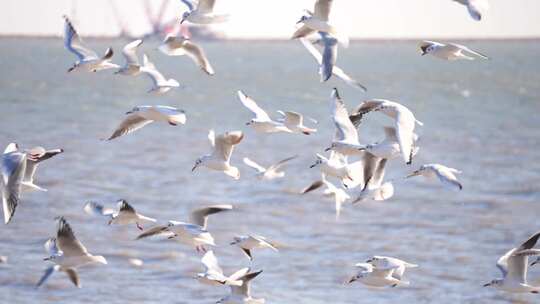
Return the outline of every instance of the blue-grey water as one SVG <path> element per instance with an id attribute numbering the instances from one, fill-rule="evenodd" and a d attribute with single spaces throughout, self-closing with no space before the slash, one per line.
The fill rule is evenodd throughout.
<path id="1" fill-rule="evenodd" d="M 370 89 L 364 94 L 335 79 L 320 85 L 315 63 L 299 42 L 202 42 L 217 74 L 208 78 L 188 58 L 163 56 L 154 49 L 158 41 L 146 41 L 142 48 L 166 75 L 178 79 L 185 87 L 160 97 L 147 95 L 150 83 L 144 76 L 133 78 L 114 75 L 110 72 L 66 74 L 75 57 L 64 50 L 61 39 L 0 39 L 0 147 L 16 140 L 22 147 L 65 148 L 65 153 L 42 164 L 36 178 L 49 192 L 26 192 L 11 224 L 0 227 L 0 255 L 9 256 L 8 264 L 0 264 L 0 303 L 213 303 L 228 293 L 228 288 L 202 285 L 192 278 L 202 268 L 195 250 L 175 242 L 146 240 L 136 241 L 137 227 L 106 226 L 107 219 L 88 216 L 81 209 L 87 200 L 96 200 L 111 206 L 118 198 L 125 198 L 142 213 L 163 220 L 187 220 L 190 210 L 213 203 L 233 203 L 238 210 L 211 218 L 209 227 L 219 246 L 214 249 L 226 274 L 251 264 L 238 249 L 227 245 L 234 234 L 256 233 L 268 237 L 281 245 L 281 252 L 256 251 L 253 270 L 265 270 L 253 283 L 252 294 L 271 303 L 492 303 L 539 303 L 539 295 L 509 295 L 481 285 L 500 275 L 495 265 L 497 258 L 540 228 L 540 101 L 540 41 L 467 42 L 471 46 L 493 57 L 492 61 L 446 62 L 418 55 L 415 42 L 354 42 L 349 49 L 340 49 L 338 64 Z M 395 197 L 383 203 L 369 202 L 354 206 L 346 205 L 339 220 L 335 220 L 333 202 L 317 193 L 301 196 L 293 193 L 319 177 L 319 170 L 309 168 L 318 153 L 328 146 L 334 132 L 330 117 L 329 93 L 336 85 L 350 109 L 366 98 L 384 98 L 398 101 L 409 107 L 425 125 L 419 129 L 421 151 L 411 168 L 395 160 L 387 170 L 387 178 L 398 178 L 421 164 L 435 162 L 462 169 L 463 192 L 454 192 L 420 178 L 396 186 Z M 104 255 L 110 264 L 79 269 L 83 289 L 74 288 L 64 273 L 56 273 L 39 291 L 33 288 L 46 266 L 43 242 L 55 233 L 55 216 L 65 215 L 78 237 L 92 253 Z M 235 92 L 240 88 L 250 95 L 273 116 L 277 109 L 298 111 L 319 120 L 319 132 L 311 136 L 284 134 L 258 135 L 244 125 L 252 115 L 240 105 Z M 353 272 L 353 265 L 373 255 L 395 256 L 421 266 L 406 273 L 410 286 L 375 291 L 359 284 L 345 286 L 341 283 Z M 193 162 L 210 149 L 205 135 L 210 127 L 219 132 L 240 129 L 247 135 L 234 152 L 231 162 L 241 169 L 242 178 L 237 182 L 220 173 L 203 169 L 191 173 Z M 99 139 L 109 136 L 128 110 L 138 104 L 174 105 L 187 111 L 187 125 L 175 127 L 158 123 L 108 143 Z M 287 176 L 281 180 L 261 183 L 241 161 L 245 155 L 265 165 L 295 154 L 301 156 L 287 167 Z M 359 130 L 362 143 L 382 139 L 382 126 L 392 124 L 392 120 L 374 113 Z M 88 41 L 89 45 L 101 52 L 111 44 L 117 51 L 113 60 L 121 63 L 120 48 L 126 41 Z M 530 281 L 540 285 L 540 266 L 529 272 Z M 143 259 L 143 267 L 129 265 L 128 258 Z"/>

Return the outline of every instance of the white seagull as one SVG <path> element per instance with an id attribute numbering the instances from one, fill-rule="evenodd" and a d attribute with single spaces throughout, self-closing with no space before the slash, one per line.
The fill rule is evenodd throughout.
<path id="1" fill-rule="evenodd" d="M 205 273 L 199 273 L 195 276 L 201 283 L 214 286 L 225 285 L 229 285 L 240 286 L 244 283 L 238 279 L 249 272 L 249 268 L 243 268 L 238 271 L 230 276 L 225 276 L 221 267 L 219 266 L 218 261 L 213 251 L 214 250 L 208 250 L 201 259 L 201 263 L 205 266 Z"/>
<path id="2" fill-rule="evenodd" d="M 22 183 L 23 191 L 31 190 L 48 191 L 34 183 L 34 176 L 39 165 L 43 161 L 51 158 L 59 154 L 64 152 L 63 149 L 53 149 L 47 150 L 41 146 L 37 146 L 30 149 L 24 150 L 27 155 L 26 162 L 26 168 L 24 177 Z"/>
<path id="3" fill-rule="evenodd" d="M 0 185 L 5 224 L 8 224 L 11 220 L 20 201 L 20 197 L 27 166 L 27 154 L 18 151 L 18 145 L 15 143 L 10 143 L 6 148 L 2 156 L 0 169 L 2 177 Z"/>
<path id="4" fill-rule="evenodd" d="M 334 88 L 331 95 L 331 101 L 332 117 L 337 130 L 336 134 L 333 140 L 331 147 L 326 149 L 335 151 L 347 156 L 348 155 L 357 155 L 363 153 L 364 146 L 360 145 L 358 137 L 358 132 L 355 125 L 353 123 L 350 118 L 344 103 L 339 95 L 338 90 Z"/>
<path id="5" fill-rule="evenodd" d="M 448 43 L 446 44 L 438 42 L 430 41 L 424 41 L 420 43 L 421 56 L 429 54 L 440 59 L 451 61 L 460 60 L 475 60 L 476 58 L 480 58 L 488 60 L 491 58 L 483 54 L 473 50 L 463 45 L 452 43 Z"/>
<path id="6" fill-rule="evenodd" d="M 485 11 L 489 10 L 489 4 L 488 0 L 453 0 L 465 6 L 466 6 L 470 15 L 474 20 L 479 21 L 482 19 L 482 15 Z"/>
<path id="7" fill-rule="evenodd" d="M 257 172 L 257 178 L 263 180 L 271 180 L 284 177 L 286 172 L 280 170 L 287 162 L 294 159 L 298 157 L 297 155 L 295 156 L 289 157 L 282 160 L 266 168 L 265 168 L 248 158 L 247 157 L 243 158 L 243 162 L 248 166 L 256 170 Z"/>
<path id="8" fill-rule="evenodd" d="M 213 236 L 207 230 L 207 224 L 208 216 L 233 209 L 233 205 L 216 205 L 197 209 L 191 213 L 191 223 L 175 221 L 169 221 L 167 225 L 161 225 L 151 228 L 139 235 L 136 239 L 140 239 L 161 234 L 167 235 L 169 239 L 174 239 L 185 244 L 192 246 L 199 252 L 207 252 L 205 245 L 212 246 L 216 246 Z"/>
<path id="9" fill-rule="evenodd" d="M 304 125 L 303 120 L 304 122 L 303 115 L 299 113 L 291 111 L 283 111 L 279 110 L 278 113 L 283 116 L 283 120 L 278 122 L 282 122 L 292 133 L 302 133 L 306 135 L 317 132 L 317 129 L 310 128 Z"/>
<path id="10" fill-rule="evenodd" d="M 111 140 L 116 138 L 133 132 L 153 122 L 166 122 L 170 125 L 175 126 L 186 123 L 186 116 L 184 111 L 173 107 L 160 105 L 153 106 L 144 105 L 135 107 L 130 111 L 126 112 L 126 117 L 107 140 Z"/>
<path id="11" fill-rule="evenodd" d="M 156 219 L 145 216 L 139 213 L 124 199 L 117 200 L 117 204 L 118 212 L 110 208 L 107 208 L 102 205 L 95 202 L 88 202 L 84 207 L 84 211 L 89 214 L 94 215 L 99 215 L 109 217 L 110 219 L 108 223 L 110 226 L 111 224 L 124 225 L 135 224 L 139 230 L 143 230 L 143 227 L 141 223 L 149 222 L 151 223 L 155 223 Z"/>
<path id="12" fill-rule="evenodd" d="M 128 43 L 123 49 L 122 52 L 126 62 L 121 68 L 114 73 L 129 76 L 136 76 L 140 74 L 141 66 L 137 54 L 137 50 L 140 45 L 144 42 L 140 39 Z"/>
<path id="13" fill-rule="evenodd" d="M 261 271 L 246 274 L 238 278 L 236 278 L 244 283 L 240 286 L 231 285 L 231 294 L 224 298 L 215 303 L 222 304 L 264 304 L 266 300 L 252 298 L 250 288 L 251 281 L 261 273 L 262 273 L 262 269 Z"/>
<path id="14" fill-rule="evenodd" d="M 196 9 L 192 0 L 180 0 L 188 7 L 188 11 L 184 12 L 180 24 L 186 21 L 197 24 L 203 24 L 222 23 L 227 21 L 229 16 L 226 14 L 217 14 L 213 12 L 216 0 L 198 0 Z"/>
<path id="15" fill-rule="evenodd" d="M 401 152 L 397 135 L 396 129 L 393 127 L 384 127 L 385 137 L 383 141 L 371 144 L 365 145 L 365 151 L 366 151 L 378 157 L 388 159 L 393 159 L 401 157 Z M 419 150 L 418 146 L 414 145 L 412 153 L 413 157 L 417 154 Z M 413 133 L 413 144 L 415 144 L 418 139 L 418 135 Z"/>
<path id="16" fill-rule="evenodd" d="M 503 277 L 499 279 L 495 279 L 483 286 L 486 287 L 490 286 L 503 291 L 514 293 L 540 293 L 540 286 L 530 286 L 527 281 L 528 259 L 528 255 L 540 255 L 540 250 L 536 249 L 532 249 L 536 244 L 540 235 L 539 231 L 518 247 L 510 250 L 497 260 L 497 267 L 501 272 Z"/>
<path id="17" fill-rule="evenodd" d="M 64 16 L 65 21 L 64 44 L 67 50 L 76 55 L 78 59 L 71 68 L 68 69 L 68 72 L 80 70 L 90 72 L 95 72 L 101 70 L 114 68 L 118 68 L 119 66 L 110 62 L 113 55 L 113 48 L 108 48 L 103 56 L 99 57 L 94 51 L 83 46 L 81 39 L 67 16 Z"/>
<path id="18" fill-rule="evenodd" d="M 246 256 L 251 260 L 253 260 L 253 256 L 251 252 L 253 249 L 260 248 L 269 248 L 277 252 L 279 251 L 276 246 L 271 242 L 264 237 L 256 235 L 243 235 L 239 236 L 235 236 L 230 244 L 231 245 L 235 245 L 239 247 Z"/>
<path id="19" fill-rule="evenodd" d="M 245 124 L 252 127 L 256 132 L 261 133 L 265 133 L 286 132 L 291 133 L 292 131 L 290 130 L 282 123 L 272 120 L 266 112 L 261 108 L 257 104 L 253 99 L 248 96 L 242 91 L 238 91 L 238 95 L 241 103 L 253 113 L 255 117 Z"/>
<path id="20" fill-rule="evenodd" d="M 342 154 L 335 151 L 331 151 L 328 158 L 320 154 L 316 154 L 317 159 L 314 164 L 311 165 L 310 168 L 320 166 L 320 172 L 326 176 L 332 176 L 337 178 L 341 180 L 342 184 L 346 183 L 346 180 L 353 181 L 353 174 L 351 166 L 348 164 L 346 156 Z"/>
<path id="21" fill-rule="evenodd" d="M 426 164 L 421 166 L 418 170 L 416 170 L 407 176 L 407 178 L 415 176 L 421 175 L 429 179 L 433 179 L 438 178 L 443 184 L 446 188 L 453 189 L 462 190 L 463 186 L 458 180 L 455 174 L 463 173 L 461 171 L 456 169 L 447 167 L 439 164 Z"/>
<path id="22" fill-rule="evenodd" d="M 214 75 L 214 71 L 210 63 L 207 58 L 203 49 L 198 45 L 192 42 L 189 38 L 172 36 L 173 35 L 167 35 L 162 43 L 158 48 L 160 51 L 169 56 L 179 56 L 186 55 L 190 57 L 197 65 L 203 71 L 209 75 Z"/>
<path id="23" fill-rule="evenodd" d="M 213 148 L 213 150 L 211 154 L 204 155 L 197 159 L 192 169 L 192 172 L 201 165 L 210 169 L 223 172 L 227 175 L 237 180 L 240 178 L 240 172 L 238 168 L 230 165 L 230 159 L 235 145 L 239 144 L 244 136 L 242 131 L 234 131 L 226 132 L 216 137 L 214 134 L 213 130 L 211 130 L 208 137 Z"/>
<path id="24" fill-rule="evenodd" d="M 329 23 L 329 18 L 332 4 L 333 0 L 316 0 L 313 12 L 306 10 L 306 14 L 301 17 L 301 19 L 296 23 L 301 25 L 295 32 L 290 39 L 295 39 L 305 37 L 317 31 L 322 32 L 328 33 L 337 38 L 343 45 L 347 47 L 349 43 L 348 37 L 340 34 L 334 26 Z"/>
<path id="25" fill-rule="evenodd" d="M 164 94 L 171 90 L 172 88 L 176 88 L 180 86 L 177 80 L 173 79 L 167 79 L 159 72 L 154 64 L 150 62 L 148 56 L 145 54 L 143 57 L 143 67 L 139 70 L 146 74 L 151 79 L 153 83 L 153 87 L 147 93 L 152 93 L 158 95 Z"/>
<path id="26" fill-rule="evenodd" d="M 363 115 L 370 112 L 379 111 L 388 116 L 394 119 L 395 123 L 394 126 L 400 149 L 401 155 L 404 160 L 407 164 L 411 164 L 414 153 L 414 143 L 417 135 L 414 133 L 415 123 L 423 127 L 423 123 L 417 120 L 412 112 L 406 107 L 399 103 L 382 99 L 374 99 L 372 100 L 363 102 L 357 109 L 355 113 L 359 115 Z"/>
<path id="27" fill-rule="evenodd" d="M 334 197 L 336 215 L 336 219 L 338 219 L 341 212 L 342 206 L 345 202 L 351 198 L 347 192 L 344 189 L 336 187 L 336 186 L 327 180 L 323 173 L 321 180 L 316 181 L 302 190 L 301 191 L 301 195 L 312 191 L 324 186 L 326 187 L 323 193 L 325 196 Z"/>
<path id="28" fill-rule="evenodd" d="M 341 79 L 346 83 L 354 88 L 359 89 L 365 92 L 368 91 L 366 87 L 345 73 L 342 69 L 335 65 L 335 62 L 333 63 L 331 71 L 333 75 Z M 323 58 L 323 56 L 311 42 L 304 38 L 299 39 L 304 46 L 315 59 L 320 66 L 319 73 L 321 73 L 323 65 L 324 66 L 329 64 L 323 61 L 329 58 Z M 324 79 L 323 74 L 321 74 L 321 79 Z M 328 66 L 325 70 L 328 71 Z"/>
<path id="29" fill-rule="evenodd" d="M 389 286 L 391 287 L 395 287 L 399 285 L 408 285 L 409 282 L 402 280 L 403 274 L 406 268 L 417 267 L 419 266 L 407 263 L 398 259 L 385 257 L 375 257 L 364 263 L 359 263 L 355 265 L 358 269 L 358 273 L 349 279 L 348 283 L 358 281 L 368 286 L 381 288 Z"/>
<path id="30" fill-rule="evenodd" d="M 45 244 L 45 248 L 50 256 L 44 259 L 44 260 L 53 262 L 55 265 L 48 268 L 35 287 L 40 287 L 55 271 L 64 271 L 69 277 L 73 284 L 80 288 L 81 287 L 76 268 L 93 263 L 107 264 L 106 259 L 102 256 L 95 256 L 89 253 L 82 243 L 76 238 L 70 226 L 62 216 L 59 220 L 56 238 L 50 238 Z"/>
<path id="31" fill-rule="evenodd" d="M 378 157 L 370 153 L 366 152 L 362 157 L 361 164 L 362 162 L 362 178 L 359 178 L 362 189 L 355 200 L 352 202 L 353 204 L 370 199 L 377 201 L 383 201 L 392 197 L 394 193 L 393 182 L 387 182 L 383 183 L 387 159 Z"/>

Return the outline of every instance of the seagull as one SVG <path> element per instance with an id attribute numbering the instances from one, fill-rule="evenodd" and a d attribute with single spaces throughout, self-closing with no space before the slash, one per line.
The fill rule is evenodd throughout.
<path id="1" fill-rule="evenodd" d="M 238 278 L 236 278 L 244 283 L 240 286 L 236 286 L 232 285 L 231 288 L 231 294 L 215 303 L 222 304 L 238 304 L 243 303 L 248 304 L 264 304 L 266 300 L 262 299 L 258 299 L 252 298 L 250 290 L 250 285 L 251 281 L 261 273 L 262 273 L 262 270 L 258 271 L 259 272 L 248 273 Z"/>
<path id="2" fill-rule="evenodd" d="M 121 68 L 114 73 L 129 76 L 136 76 L 140 74 L 141 70 L 141 66 L 138 59 L 137 52 L 138 47 L 144 42 L 140 39 L 133 41 L 126 45 L 123 49 L 122 53 L 125 58 L 126 62 Z"/>
<path id="3" fill-rule="evenodd" d="M 81 38 L 70 21 L 67 16 L 63 16 L 65 20 L 64 47 L 65 46 L 67 50 L 76 55 L 78 59 L 71 68 L 68 69 L 68 72 L 83 70 L 89 72 L 96 72 L 96 71 L 114 68 L 119 68 L 119 66 L 110 62 L 113 55 L 113 48 L 108 48 L 105 53 L 104 56 L 100 58 L 94 51 L 83 46 Z"/>
<path id="4" fill-rule="evenodd" d="M 384 287 L 388 286 L 395 287 L 399 285 L 407 285 L 410 283 L 401 279 L 406 268 L 419 267 L 416 265 L 412 264 L 393 258 L 376 256 L 364 263 L 359 263 L 355 265 L 358 269 L 358 273 L 349 279 L 348 283 L 358 281 L 368 286 L 375 287 Z"/>
<path id="5" fill-rule="evenodd" d="M 421 56 L 428 54 L 435 56 L 440 59 L 451 61 L 460 60 L 475 60 L 477 57 L 488 60 L 490 59 L 489 57 L 460 44 L 450 43 L 445 44 L 443 43 L 431 41 L 424 41 L 420 43 Z M 473 55 L 472 57 L 469 55 Z"/>
<path id="6" fill-rule="evenodd" d="M 247 157 L 243 158 L 243 162 L 248 166 L 256 170 L 257 172 L 257 178 L 263 180 L 271 180 L 284 177 L 286 172 L 278 171 L 289 161 L 294 159 L 298 157 L 297 155 L 290 157 L 286 158 L 272 165 L 267 168 L 261 166 Z"/>
<path id="7" fill-rule="evenodd" d="M 107 140 L 111 140 L 116 138 L 133 132 L 155 121 L 160 122 L 166 122 L 173 126 L 186 123 L 186 118 L 185 111 L 173 107 L 160 105 L 152 106 L 144 105 L 134 107 L 131 111 L 126 112 L 126 116 L 125 118 L 113 133 Z"/>
<path id="8" fill-rule="evenodd" d="M 106 259 L 102 256 L 95 256 L 89 253 L 82 243 L 76 238 L 71 227 L 67 222 L 64 217 L 60 217 L 57 232 L 57 236 L 49 239 L 45 244 L 45 248 L 50 256 L 44 259 L 44 260 L 53 262 L 55 265 L 48 268 L 37 284 L 36 288 L 40 287 L 54 272 L 61 271 L 65 272 L 73 284 L 80 288 L 81 287 L 76 268 L 89 264 L 98 263 L 107 264 Z"/>
<path id="9" fill-rule="evenodd" d="M 370 153 L 366 152 L 362 157 L 361 161 L 362 165 L 362 178 L 359 178 L 362 189 L 357 198 L 352 202 L 353 204 L 370 199 L 377 201 L 382 201 L 388 199 L 394 195 L 394 188 L 392 182 L 383 183 L 387 159 L 378 157 Z"/>
<path id="10" fill-rule="evenodd" d="M 316 155 L 317 159 L 314 164 L 311 165 L 310 168 L 320 166 L 320 172 L 326 176 L 332 176 L 337 178 L 341 180 L 342 184 L 347 180 L 353 181 L 353 174 L 350 166 L 347 162 L 347 158 L 342 154 L 335 151 L 331 151 L 329 158 L 317 153 Z"/>
<path id="11" fill-rule="evenodd" d="M 466 6 L 470 15 L 474 20 L 479 21 L 482 19 L 482 13 L 483 11 L 487 11 L 489 8 L 489 4 L 488 0 L 454 0 L 454 1 Z"/>
<path id="12" fill-rule="evenodd" d="M 348 75 L 340 68 L 333 63 L 331 71 L 333 75 L 341 79 L 346 83 L 354 88 L 359 89 L 365 92 L 367 91 L 367 88 L 357 81 L 353 79 Z M 315 59 L 321 68 L 319 71 L 320 73 L 323 69 L 322 68 L 325 64 L 323 61 L 325 60 L 319 51 L 306 39 L 302 38 L 299 39 L 304 46 Z M 323 74 L 321 74 L 321 79 L 324 79 Z"/>
<path id="13" fill-rule="evenodd" d="M 333 68 L 337 61 L 338 43 L 337 39 L 324 32 L 319 32 L 321 38 L 314 43 L 319 44 L 323 47 L 323 52 L 322 61 L 320 65 L 320 69 L 319 73 L 321 77 L 320 81 L 323 82 L 327 81 L 333 74 Z"/>
<path id="14" fill-rule="evenodd" d="M 358 131 L 350 118 L 347 110 L 336 88 L 333 88 L 331 96 L 332 98 L 331 102 L 332 114 L 333 120 L 337 130 L 336 134 L 331 146 L 331 147 L 326 150 L 332 150 L 340 153 L 344 155 L 354 155 L 363 154 L 364 146 L 360 145 L 358 137 Z"/>
<path id="15" fill-rule="evenodd" d="M 110 208 L 106 208 L 102 205 L 95 202 L 88 202 L 84 207 L 84 211 L 89 214 L 94 215 L 100 215 L 105 216 L 110 218 L 108 225 L 114 224 L 123 225 L 136 224 L 137 228 L 142 231 L 144 229 L 140 222 L 150 222 L 155 223 L 157 219 L 150 218 L 138 213 L 126 200 L 122 199 L 117 201 L 118 212 Z"/>
<path id="16" fill-rule="evenodd" d="M 34 184 L 34 176 L 38 166 L 43 161 L 51 158 L 59 154 L 64 152 L 64 150 L 60 148 L 47 150 L 40 146 L 35 147 L 25 151 L 27 156 L 26 161 L 26 168 L 22 183 L 23 191 L 28 190 L 33 190 L 46 191 L 48 190 Z"/>
<path id="17" fill-rule="evenodd" d="M 213 12 L 215 3 L 216 0 L 199 0 L 196 8 L 191 0 L 180 0 L 188 7 L 188 11 L 184 12 L 180 24 L 186 21 L 197 24 L 203 24 L 222 23 L 227 21 L 229 16 L 225 14 L 216 14 Z"/>
<path id="18" fill-rule="evenodd" d="M 421 175 L 429 179 L 438 178 L 443 184 L 446 188 L 453 189 L 462 190 L 463 186 L 458 180 L 455 174 L 459 174 L 463 172 L 456 169 L 447 167 L 439 164 L 424 164 L 417 170 L 407 176 L 407 178 L 415 176 Z"/>
<path id="19" fill-rule="evenodd" d="M 201 283 L 214 286 L 227 285 L 241 286 L 243 283 L 242 281 L 237 279 L 243 276 L 249 272 L 249 268 L 243 268 L 235 273 L 228 277 L 223 274 L 223 271 L 219 265 L 216 257 L 213 250 L 208 250 L 204 255 L 201 260 L 201 261 L 205 268 L 205 273 L 197 273 L 197 278 Z"/>
<path id="20" fill-rule="evenodd" d="M 384 127 L 385 136 L 384 140 L 378 143 L 370 144 L 366 145 L 364 150 L 378 157 L 388 159 L 393 159 L 401 157 L 401 152 L 397 135 L 395 127 Z M 414 145 L 418 139 L 418 135 L 413 133 L 413 152 L 412 150 L 413 157 L 417 154 L 419 150 L 418 146 Z"/>
<path id="21" fill-rule="evenodd" d="M 290 130 L 282 123 L 272 120 L 266 112 L 256 104 L 256 102 L 242 91 L 239 90 L 238 93 L 239 98 L 242 104 L 252 112 L 256 116 L 245 124 L 252 127 L 256 132 L 261 133 L 265 133 L 286 132 L 291 133 L 292 131 Z"/>
<path id="22" fill-rule="evenodd" d="M 230 166 L 230 159 L 235 145 L 240 143 L 244 136 L 243 131 L 234 131 L 226 132 L 216 137 L 214 134 L 213 130 L 211 130 L 208 137 L 213 148 L 213 150 L 211 154 L 204 155 L 197 159 L 192 169 L 192 172 L 201 165 L 213 170 L 222 171 L 227 175 L 237 180 L 240 178 L 240 172 L 237 167 Z"/>
<path id="23" fill-rule="evenodd" d="M 504 278 L 495 279 L 483 286 L 486 287 L 490 286 L 503 291 L 514 293 L 534 293 L 536 294 L 540 292 L 540 286 L 532 286 L 527 283 L 528 255 L 540 255 L 540 250 L 536 249 L 532 249 L 537 242 L 540 235 L 539 231 L 518 247 L 510 250 L 497 260 L 497 267 L 501 272 Z"/>
<path id="24" fill-rule="evenodd" d="M 156 235 L 163 234 L 167 235 L 169 239 L 174 239 L 186 244 L 194 247 L 199 252 L 207 252 L 205 245 L 212 246 L 216 246 L 213 236 L 207 231 L 207 219 L 209 215 L 215 214 L 233 209 L 233 205 L 216 205 L 212 206 L 206 207 L 192 211 L 191 218 L 192 223 L 181 222 L 177 221 L 169 221 L 167 225 L 161 225 L 151 228 L 139 235 L 136 240 Z"/>
<path id="25" fill-rule="evenodd" d="M 143 57 L 143 67 L 139 70 L 149 76 L 153 83 L 153 87 L 147 92 L 159 95 L 164 94 L 171 90 L 173 88 L 179 87 L 181 85 L 174 79 L 167 79 L 160 73 L 152 62 L 150 62 L 148 56 L 145 54 Z"/>
<path id="26" fill-rule="evenodd" d="M 238 246 L 247 257 L 252 261 L 253 257 L 251 251 L 257 248 L 269 248 L 277 252 L 278 252 L 277 247 L 265 238 L 261 236 L 255 235 L 243 235 L 239 236 L 235 236 L 230 244 L 230 245 L 234 245 Z"/>
<path id="27" fill-rule="evenodd" d="M 278 121 L 283 123 L 292 133 L 302 133 L 306 135 L 317 132 L 317 130 L 306 126 L 303 123 L 303 116 L 299 113 L 291 111 L 276 111 L 283 116 L 283 121 Z"/>
<path id="28" fill-rule="evenodd" d="M 395 124 L 394 124 L 402 158 L 407 164 L 411 164 L 414 152 L 414 143 L 416 136 L 414 132 L 415 124 L 423 126 L 423 123 L 417 120 L 412 112 L 406 107 L 399 103 L 382 99 L 375 99 L 368 101 L 366 101 L 360 104 L 355 113 L 361 116 L 367 113 L 375 111 L 379 111 L 395 120 Z"/>
<path id="29" fill-rule="evenodd" d="M 290 39 L 296 39 L 305 37 L 317 31 L 327 33 L 339 38 L 338 39 L 344 46 L 348 46 L 350 40 L 344 35 L 340 35 L 335 27 L 329 24 L 329 17 L 333 0 L 316 0 L 314 8 L 314 12 L 308 11 L 306 9 L 306 12 L 297 23 L 297 25 L 302 24 L 295 32 Z"/>
<path id="30" fill-rule="evenodd" d="M 327 180 L 323 173 L 321 180 L 316 181 L 302 190 L 301 191 L 301 195 L 312 191 L 324 186 L 326 187 L 323 193 L 326 197 L 327 196 L 333 197 L 335 202 L 336 218 L 337 220 L 339 217 L 341 212 L 342 206 L 345 202 L 351 198 L 347 192 L 344 189 L 336 187 L 336 186 Z"/>
<path id="31" fill-rule="evenodd" d="M 11 220 L 19 203 L 22 186 L 26 172 L 27 164 L 27 154 L 22 152 L 18 151 L 18 145 L 15 143 L 10 143 L 6 148 L 2 156 L 0 167 L 2 178 L 0 185 L 1 186 L 0 190 L 1 192 L 5 224 L 8 224 Z"/>
<path id="32" fill-rule="evenodd" d="M 192 42 L 189 38 L 172 36 L 173 35 L 167 35 L 162 43 L 158 48 L 160 51 L 169 56 L 177 56 L 188 55 L 195 63 L 200 68 L 209 75 L 214 75 L 214 71 L 207 58 L 202 48 L 198 45 Z"/>

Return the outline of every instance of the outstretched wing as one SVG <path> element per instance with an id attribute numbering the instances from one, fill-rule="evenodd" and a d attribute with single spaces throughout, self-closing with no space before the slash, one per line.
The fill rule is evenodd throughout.
<path id="1" fill-rule="evenodd" d="M 80 61 L 84 60 L 97 59 L 98 55 L 94 51 L 87 48 L 82 45 L 82 42 L 77 32 L 68 17 L 64 15 L 65 22 L 64 45 L 68 50 L 76 55 Z"/>
<path id="2" fill-rule="evenodd" d="M 257 105 L 255 101 L 243 92 L 243 91 L 239 90 L 238 93 L 239 98 L 242 104 L 247 108 L 253 113 L 255 114 L 257 120 L 262 121 L 271 121 L 271 120 L 267 113 L 261 108 Z"/>
<path id="3" fill-rule="evenodd" d="M 244 163 L 248 166 L 254 169 L 258 172 L 260 173 L 264 173 L 266 170 L 266 169 L 250 159 L 246 157 L 244 157 L 243 160 Z"/>

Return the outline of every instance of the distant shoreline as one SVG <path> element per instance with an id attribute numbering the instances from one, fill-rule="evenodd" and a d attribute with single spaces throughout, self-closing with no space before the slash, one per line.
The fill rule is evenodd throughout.
<path id="1" fill-rule="evenodd" d="M 540 41 L 540 37 L 488 37 L 484 38 L 480 37 L 419 37 L 417 38 L 350 38 L 351 42 L 416 42 L 422 40 L 456 41 L 483 41 L 494 42 L 517 41 L 529 42 Z M 223 39 L 202 39 L 200 40 L 226 42 L 241 42 L 245 41 L 262 42 L 275 42 L 273 41 L 281 42 L 288 41 L 291 39 L 281 38 L 225 38 Z M 42 35 L 22 34 L 0 34 L 0 39 L 61 39 L 61 36 Z M 124 39 L 126 40 L 135 39 L 139 37 L 107 36 L 93 36 L 85 36 L 84 39 L 101 40 L 113 40 Z"/>

